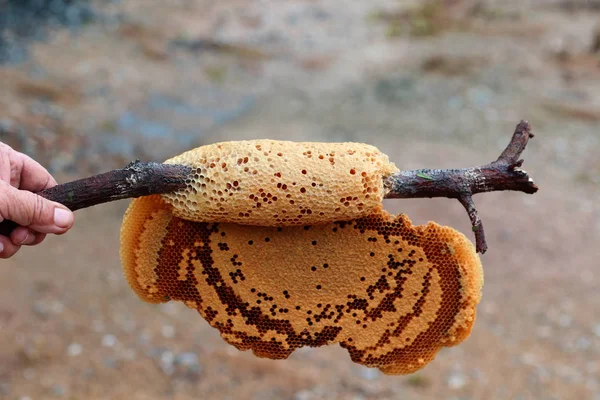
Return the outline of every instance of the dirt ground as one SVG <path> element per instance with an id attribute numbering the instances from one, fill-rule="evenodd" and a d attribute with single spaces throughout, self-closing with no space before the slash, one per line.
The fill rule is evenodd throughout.
<path id="1" fill-rule="evenodd" d="M 441 351 L 435 361 L 417 374 L 393 377 L 353 364 L 341 347 L 302 349 L 284 361 L 263 360 L 230 347 L 197 313 L 180 304 L 149 305 L 141 302 L 128 287 L 120 269 L 118 232 L 126 201 L 77 212 L 74 230 L 0 263 L 0 399 L 191 399 L 600 399 L 600 51 L 600 3 L 593 1 L 462 1 L 432 2 L 375 0 L 367 2 L 337 0 L 227 1 L 127 0 L 92 2 L 98 16 L 80 28 L 49 27 L 42 40 L 27 42 L 25 59 L 0 65 L 0 139 L 40 160 L 61 182 L 122 166 L 133 159 L 161 160 L 195 146 L 217 141 L 253 138 L 369 142 L 384 151 L 403 169 L 471 166 L 490 162 L 499 155 L 520 119 L 530 120 L 536 135 L 523 155 L 525 168 L 541 188 L 534 196 L 511 192 L 479 195 L 475 198 L 485 225 L 490 249 L 483 257 L 485 285 L 473 334 L 462 345 Z M 388 201 L 389 211 L 406 213 L 416 224 L 433 220 L 470 233 L 468 218 L 457 201 L 441 199 Z"/>

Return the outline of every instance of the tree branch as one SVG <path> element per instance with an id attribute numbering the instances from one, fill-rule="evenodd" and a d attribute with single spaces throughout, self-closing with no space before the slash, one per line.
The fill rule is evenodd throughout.
<path id="1" fill-rule="evenodd" d="M 475 234 L 477 251 L 484 254 L 487 248 L 483 226 L 472 198 L 477 193 L 508 190 L 519 191 L 530 194 L 537 192 L 538 188 L 525 171 L 520 168 L 524 161 L 519 158 L 530 138 L 534 136 L 531 132 L 531 125 L 525 121 L 521 121 L 516 128 L 511 141 L 496 161 L 480 167 L 457 169 L 424 169 L 408 171 L 401 171 L 385 179 L 384 185 L 387 191 L 386 198 L 421 198 L 444 197 L 458 199 L 465 208 L 471 220 L 473 230 Z"/>
<path id="2" fill-rule="evenodd" d="M 149 162 L 142 162 L 138 160 L 131 163 L 124 168 L 62 184 L 38 193 L 42 197 L 62 204 L 73 211 L 108 202 L 129 198 L 172 192 L 184 188 L 191 168 L 181 165 L 172 165 Z M 5 220 L 0 223 L 0 234 L 8 236 L 18 225 L 12 221 Z"/>
<path id="3" fill-rule="evenodd" d="M 465 208 L 470 218 L 475 235 L 477 252 L 484 253 L 487 249 L 483 227 L 472 198 L 474 194 L 492 191 L 514 190 L 531 194 L 536 192 L 538 188 L 521 167 L 523 160 L 518 159 L 532 136 L 530 123 L 522 121 L 517 127 L 510 143 L 497 160 L 481 167 L 458 169 L 424 169 L 409 171 L 401 171 L 385 179 L 386 198 L 419 198 L 444 197 L 458 199 Z M 121 169 L 59 185 L 39 193 L 43 197 L 63 204 L 73 211 L 99 204 L 127 198 L 172 192 L 184 188 L 191 169 L 185 166 L 136 161 Z M 8 236 L 17 225 L 11 221 L 5 220 L 0 223 L 0 234 Z"/>

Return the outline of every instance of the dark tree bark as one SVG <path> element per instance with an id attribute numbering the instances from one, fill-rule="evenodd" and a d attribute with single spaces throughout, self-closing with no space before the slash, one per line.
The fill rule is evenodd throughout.
<path id="1" fill-rule="evenodd" d="M 444 197 L 457 199 L 465 208 L 470 218 L 476 239 L 476 247 L 478 252 L 485 253 L 487 246 L 482 223 L 479 217 L 472 198 L 474 194 L 493 191 L 502 191 L 506 190 L 519 191 L 530 194 L 537 192 L 538 188 L 524 170 L 520 168 L 524 161 L 519 158 L 530 138 L 534 138 L 529 122 L 522 121 L 517 126 L 509 144 L 496 161 L 480 167 L 457 169 L 425 169 L 409 171 L 402 171 L 387 178 L 383 185 L 389 190 L 386 198 L 421 198 Z"/>
<path id="2" fill-rule="evenodd" d="M 127 198 L 132 198 L 154 194 L 161 194 L 176 191 L 185 187 L 185 182 L 192 169 L 182 165 L 171 165 L 152 162 L 142 162 L 138 160 L 131 163 L 124 168 L 58 185 L 52 188 L 36 193 L 45 198 L 62 204 L 73 211 L 104 203 Z M 5 220 L 0 223 L 0 234 L 8 236 L 18 225 L 12 221 Z"/>
<path id="3" fill-rule="evenodd" d="M 538 189 L 526 172 L 520 168 L 523 162 L 519 157 L 532 136 L 530 123 L 523 121 L 517 125 L 511 142 L 496 161 L 480 167 L 457 169 L 425 169 L 399 172 L 386 178 L 384 183 L 387 193 L 386 198 L 418 198 L 445 197 L 459 200 L 469 215 L 475 235 L 477 252 L 484 253 L 487 249 L 483 227 L 472 199 L 474 194 L 492 191 L 514 190 L 530 194 L 535 193 Z M 122 199 L 173 192 L 185 187 L 191 169 L 185 166 L 136 161 L 121 169 L 59 185 L 38 193 L 42 197 L 61 203 L 73 211 L 95 205 Z M 0 223 L 0 234 L 8 236 L 17 225 L 11 221 L 5 220 Z"/>

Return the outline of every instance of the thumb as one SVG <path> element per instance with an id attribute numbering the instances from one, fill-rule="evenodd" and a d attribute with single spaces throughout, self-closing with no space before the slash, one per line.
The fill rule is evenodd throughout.
<path id="1" fill-rule="evenodd" d="M 66 232 L 73 224 L 74 218 L 73 213 L 64 206 L 58 203 L 50 201 L 29 191 L 16 189 L 5 182 L 0 182 L 0 216 L 4 219 L 11 220 L 20 225 L 42 233 L 48 233 L 61 234 Z"/>

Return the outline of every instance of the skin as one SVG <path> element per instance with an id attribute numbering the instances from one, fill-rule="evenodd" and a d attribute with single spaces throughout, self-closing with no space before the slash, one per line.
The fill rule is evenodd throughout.
<path id="1" fill-rule="evenodd" d="M 45 238 L 47 234 L 64 234 L 73 226 L 74 220 L 73 213 L 63 205 L 43 198 L 33 193 L 53 187 L 57 184 L 55 180 L 44 167 L 26 155 L 16 151 L 9 146 L 0 142 L 0 220 L 11 220 L 21 225 L 11 233 L 10 237 L 0 235 L 0 258 L 7 259 L 16 254 L 22 246 L 32 246 L 41 243 Z"/>

